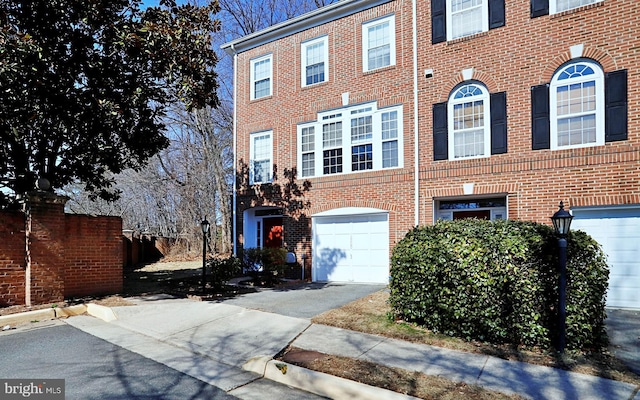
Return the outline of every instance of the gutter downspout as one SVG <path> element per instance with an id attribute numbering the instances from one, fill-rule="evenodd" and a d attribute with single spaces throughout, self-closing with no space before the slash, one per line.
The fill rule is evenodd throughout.
<path id="1" fill-rule="evenodd" d="M 414 225 L 418 227 L 420 220 L 420 211 L 419 213 L 420 201 L 419 172 L 419 117 L 418 94 L 418 72 L 417 41 L 417 0 L 412 0 L 412 50 L 413 72 L 414 76 L 413 77 L 414 127 L 413 126 L 414 132 Z"/>
<path id="2" fill-rule="evenodd" d="M 236 105 L 237 97 L 237 53 L 233 44 L 230 47 L 233 54 L 233 183 L 232 206 L 233 253 L 236 257 L 238 255 L 237 248 L 237 103 Z"/>

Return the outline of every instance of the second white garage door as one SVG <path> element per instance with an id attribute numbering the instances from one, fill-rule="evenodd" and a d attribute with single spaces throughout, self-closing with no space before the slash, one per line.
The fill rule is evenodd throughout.
<path id="1" fill-rule="evenodd" d="M 623 208 L 619 207 L 585 208 L 572 208 L 574 219 L 570 229 L 579 229 L 587 233 L 600 243 L 607 256 L 610 269 L 609 286 L 606 303 L 608 307 L 640 308 L 640 206 Z"/>
<path id="2" fill-rule="evenodd" d="M 343 208 L 314 215 L 312 222 L 313 244 L 313 281 L 322 281 L 372 283 L 388 283 L 389 271 L 389 222 L 388 213 L 383 210 L 362 208 Z"/>

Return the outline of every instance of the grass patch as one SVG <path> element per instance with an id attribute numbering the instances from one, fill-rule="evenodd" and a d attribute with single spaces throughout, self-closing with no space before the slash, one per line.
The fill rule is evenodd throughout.
<path id="1" fill-rule="evenodd" d="M 388 317 L 391 310 L 387 302 L 389 295 L 386 291 L 380 291 L 348 304 L 340 308 L 328 311 L 313 318 L 312 322 L 406 341 L 457 350 L 493 356 L 503 359 L 518 361 L 592 375 L 624 382 L 640 386 L 640 377 L 627 369 L 622 362 L 606 351 L 597 353 L 567 352 L 561 355 L 556 353 L 536 348 L 527 348 L 510 345 L 498 345 L 475 341 L 469 341 L 434 333 L 419 326 L 401 321 L 391 321 Z"/>

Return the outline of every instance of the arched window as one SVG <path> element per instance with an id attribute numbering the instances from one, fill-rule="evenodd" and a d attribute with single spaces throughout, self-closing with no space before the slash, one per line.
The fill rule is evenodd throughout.
<path id="1" fill-rule="evenodd" d="M 448 104 L 449 159 L 485 157 L 490 155 L 491 134 L 490 123 L 489 94 L 485 86 L 475 83 L 470 83 L 459 87 L 451 93 Z"/>
<path id="2" fill-rule="evenodd" d="M 603 145 L 605 141 L 604 100 L 604 75 L 600 66 L 590 61 L 577 61 L 566 65 L 557 71 L 553 76 L 550 87 L 550 109 L 551 149 Z"/>

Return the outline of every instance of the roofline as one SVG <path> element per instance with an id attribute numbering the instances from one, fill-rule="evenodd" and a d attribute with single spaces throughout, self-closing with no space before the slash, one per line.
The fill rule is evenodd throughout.
<path id="1" fill-rule="evenodd" d="M 392 0 L 340 0 L 335 3 L 329 5 L 309 12 L 259 31 L 223 44 L 221 48 L 231 55 L 243 52 L 274 41 L 312 28 L 371 8 L 379 5 L 391 2 Z"/>

